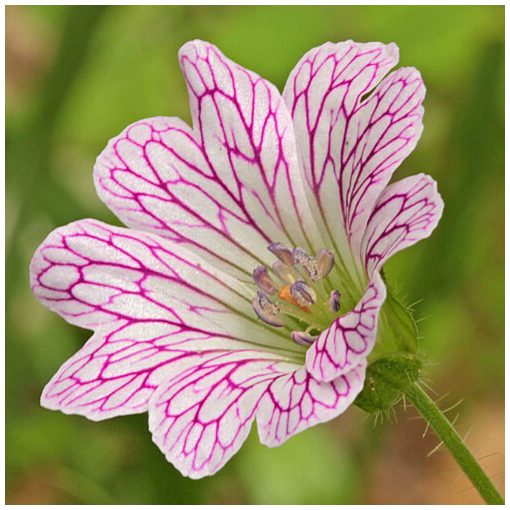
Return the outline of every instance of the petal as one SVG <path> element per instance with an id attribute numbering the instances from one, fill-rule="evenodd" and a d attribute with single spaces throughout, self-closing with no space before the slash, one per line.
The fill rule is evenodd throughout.
<path id="1" fill-rule="evenodd" d="M 344 198 L 346 214 L 346 227 L 354 249 L 359 247 L 368 219 L 381 192 L 389 182 L 393 173 L 404 159 L 413 151 L 423 130 L 422 120 L 424 111 L 422 105 L 425 95 L 425 88 L 420 74 L 415 68 L 402 68 L 387 76 L 366 101 L 362 103 L 352 121 L 356 126 L 347 131 L 347 138 L 354 147 L 345 157 L 343 174 Z"/>
<path id="2" fill-rule="evenodd" d="M 184 475 L 195 479 L 214 474 L 237 452 L 249 433 L 259 400 L 270 382 L 280 375 L 281 360 L 275 359 L 256 351 L 240 351 L 235 353 L 220 352 L 203 355 L 193 355 L 188 359 L 180 359 L 171 365 L 172 376 L 157 392 L 151 401 L 149 409 L 149 427 L 153 435 L 153 440 L 164 453 L 167 459 Z"/>
<path id="3" fill-rule="evenodd" d="M 257 223 L 246 216 L 239 202 L 217 176 L 190 127 L 179 119 L 159 117 L 137 122 L 128 127 L 116 138 L 112 139 L 98 158 L 93 171 L 98 195 L 125 224 L 135 229 L 156 233 L 182 243 L 205 259 L 211 260 L 219 267 L 245 279 L 247 273 L 259 264 L 269 242 L 264 232 L 257 228 Z"/>
<path id="4" fill-rule="evenodd" d="M 49 409 L 62 411 L 67 414 L 79 414 L 95 421 L 121 415 L 140 413 L 148 410 L 148 401 L 162 379 L 167 376 L 167 365 L 171 361 L 189 354 L 184 349 L 192 348 L 193 344 L 203 345 L 203 334 L 194 333 L 175 326 L 155 322 L 131 323 L 123 322 L 95 333 L 81 350 L 64 363 L 44 389 L 41 399 L 41 405 Z"/>
<path id="5" fill-rule="evenodd" d="M 180 358 L 170 364 L 173 376 L 155 392 L 149 405 L 149 426 L 155 442 L 165 454 L 166 458 L 184 475 L 197 478 L 214 474 L 237 452 L 249 433 L 253 419 L 257 417 L 260 441 L 268 446 L 277 446 L 293 435 L 313 425 L 332 419 L 340 414 L 350 405 L 362 388 L 366 366 L 364 362 L 330 383 L 316 381 L 307 373 L 306 369 L 277 356 L 246 350 L 233 353 L 218 352 L 190 355 L 190 359 Z"/>
<path id="6" fill-rule="evenodd" d="M 365 264 L 368 274 L 380 269 L 386 260 L 395 253 L 429 236 L 437 225 L 442 214 L 444 204 L 441 197 L 437 191 L 437 184 L 429 175 L 419 174 L 404 179 L 388 186 L 381 195 L 369 220 L 362 244 L 362 248 L 365 259 Z"/>
<path id="7" fill-rule="evenodd" d="M 306 365 L 309 372 L 317 379 L 323 381 L 331 381 L 348 372 L 364 360 L 370 354 L 376 341 L 378 316 L 386 296 L 386 289 L 379 273 L 375 273 L 362 299 L 352 311 L 334 321 L 332 325 L 322 333 L 306 353 Z"/>
<path id="8" fill-rule="evenodd" d="M 360 364 L 331 382 L 324 382 L 315 380 L 304 367 L 274 380 L 262 397 L 257 414 L 257 422 L 260 440 L 264 444 L 270 447 L 278 446 L 295 434 L 307 428 L 334 418 L 343 412 L 352 403 L 363 387 L 366 365 L 363 360 Z"/>
<path id="9" fill-rule="evenodd" d="M 254 291 L 201 260 L 178 244 L 158 236 L 110 226 L 94 220 L 82 220 L 58 229 L 52 233 L 38 249 L 31 263 L 31 277 L 33 292 L 46 306 L 74 324 L 96 330 L 121 321 L 129 323 L 158 323 L 175 326 L 204 335 L 201 349 L 224 347 L 230 349 L 253 347 L 262 349 L 281 350 L 290 354 L 303 352 L 278 330 L 265 325 L 255 317 L 251 303 Z M 211 342 L 210 337 L 223 340 Z"/>
<path id="10" fill-rule="evenodd" d="M 297 142 L 309 190 L 309 198 L 317 224 L 322 224 L 329 233 L 331 242 L 346 264 L 351 267 L 359 262 L 359 246 L 366 223 L 378 196 L 389 180 L 393 172 L 414 147 L 421 133 L 423 109 L 421 105 L 425 90 L 419 73 L 415 69 L 403 68 L 389 75 L 377 86 L 380 80 L 398 62 L 398 48 L 393 44 L 385 45 L 378 43 L 360 44 L 349 41 L 340 44 L 327 43 L 308 52 L 291 72 L 283 94 L 293 118 Z M 349 261 L 349 244 L 354 249 L 354 259 Z"/>
<path id="11" fill-rule="evenodd" d="M 258 264 L 272 262 L 266 247 L 272 242 L 277 241 L 306 246 L 306 232 L 316 232 L 306 211 L 305 195 L 300 177 L 294 136 L 290 116 L 279 93 L 273 85 L 229 60 L 215 46 L 199 41 L 185 44 L 179 55 L 181 66 L 188 86 L 194 129 L 174 117 L 149 119 L 134 124 L 110 142 L 96 162 L 95 179 L 99 195 L 124 223 L 134 228 L 151 231 L 175 239 L 240 278 L 246 278 Z"/>
<path id="12" fill-rule="evenodd" d="M 253 72 L 248 70 L 226 58 L 215 46 L 203 41 L 193 41 L 184 45 L 179 52 L 180 63 L 188 86 L 194 129 L 199 133 L 208 157 L 235 195 L 239 197 L 248 215 L 256 220 L 257 224 L 272 241 L 287 241 L 294 246 L 311 246 L 309 242 L 315 231 L 308 209 L 298 158 L 292 120 L 284 101 L 276 87 Z"/>

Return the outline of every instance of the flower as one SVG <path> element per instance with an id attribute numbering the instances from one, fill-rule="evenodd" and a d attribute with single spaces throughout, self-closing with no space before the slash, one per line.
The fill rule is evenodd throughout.
<path id="1" fill-rule="evenodd" d="M 31 263 L 32 290 L 42 303 L 73 324 L 95 331 L 83 348 L 67 361 L 43 390 L 42 406 L 95 420 L 148 411 L 153 440 L 180 472 L 195 479 L 217 472 L 240 447 L 256 419 L 261 443 L 273 447 L 312 425 L 332 419 L 344 411 L 362 389 L 367 359 L 376 341 L 378 316 L 387 292 L 379 272 L 383 264 L 394 253 L 430 235 L 441 215 L 443 206 L 434 181 L 422 173 L 388 185 L 393 172 L 415 146 L 422 130 L 424 86 L 418 70 L 406 67 L 388 74 L 399 58 L 396 44 L 327 43 L 306 53 L 291 73 L 282 96 L 271 83 L 226 58 L 215 46 L 197 40 L 184 45 L 178 54 L 190 95 L 193 129 L 178 118 L 158 117 L 135 122 L 110 142 L 97 160 L 93 173 L 99 196 L 129 228 L 118 228 L 93 220 L 81 220 L 55 230 L 40 246 Z"/>

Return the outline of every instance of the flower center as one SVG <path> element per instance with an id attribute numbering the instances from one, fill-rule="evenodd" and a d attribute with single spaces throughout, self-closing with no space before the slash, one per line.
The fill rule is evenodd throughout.
<path id="1" fill-rule="evenodd" d="M 330 250 L 320 249 L 314 258 L 301 248 L 290 249 L 280 243 L 272 243 L 267 247 L 277 259 L 269 270 L 266 266 L 259 266 L 253 272 L 253 278 L 259 290 L 253 301 L 253 308 L 259 318 L 271 326 L 289 328 L 292 340 L 301 345 L 310 346 L 320 333 L 329 326 L 340 311 L 340 291 L 332 289 L 327 277 L 334 265 L 334 256 Z"/>

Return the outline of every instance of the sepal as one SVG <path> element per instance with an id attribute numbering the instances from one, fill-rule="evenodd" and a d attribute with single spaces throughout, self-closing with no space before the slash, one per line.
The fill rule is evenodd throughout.
<path id="1" fill-rule="evenodd" d="M 399 352 L 413 354 L 417 353 L 418 341 L 418 328 L 410 308 L 402 303 L 400 299 L 396 296 L 383 271 L 380 272 L 387 289 L 386 299 L 381 311 L 382 313 L 381 322 L 382 328 L 380 341 L 379 342 L 381 346 L 391 346 L 388 350 L 395 350 Z M 383 350 L 377 350 L 379 355 L 383 354 Z"/>
<path id="2" fill-rule="evenodd" d="M 390 410 L 397 402 L 402 394 L 409 385 L 413 384 L 419 379 L 422 366 L 421 362 L 415 355 L 396 353 L 378 359 L 368 366 L 366 373 L 365 383 L 363 389 L 354 402 L 360 408 L 369 413 L 381 412 Z"/>
<path id="3" fill-rule="evenodd" d="M 394 340 L 395 346 L 398 351 L 413 354 L 417 352 L 417 345 L 418 329 L 414 318 L 410 309 L 402 304 L 389 290 L 381 312 L 387 317 L 388 329 L 387 334 L 390 334 Z"/>

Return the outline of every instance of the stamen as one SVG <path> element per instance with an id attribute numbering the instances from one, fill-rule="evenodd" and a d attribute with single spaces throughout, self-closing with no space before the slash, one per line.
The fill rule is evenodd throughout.
<path id="1" fill-rule="evenodd" d="M 297 281 L 290 287 L 290 291 L 292 296 L 300 306 L 310 306 L 314 304 L 317 297 L 315 291 L 303 281 Z"/>
<path id="2" fill-rule="evenodd" d="M 332 270 L 334 263 L 333 253 L 327 249 L 320 249 L 315 256 L 311 256 L 303 249 L 298 247 L 290 249 L 280 242 L 269 244 L 268 249 L 278 258 L 271 267 L 262 266 L 256 267 L 252 274 L 254 282 L 259 289 L 252 303 L 256 314 L 263 321 L 273 326 L 286 328 L 292 340 L 297 344 L 308 347 L 317 339 L 320 332 L 327 328 L 340 310 L 340 291 L 334 290 L 330 293 L 331 286 L 322 281 Z"/>
<path id="3" fill-rule="evenodd" d="M 329 302 L 328 302 L 330 310 L 334 312 L 338 312 L 340 309 L 340 301 L 341 295 L 339 291 L 338 290 L 334 290 L 330 293 Z"/>
<path id="4" fill-rule="evenodd" d="M 325 278 L 331 271 L 334 265 L 334 255 L 330 250 L 326 249 L 322 249 L 317 253 L 316 257 L 318 268 L 319 278 Z"/>
<path id="5" fill-rule="evenodd" d="M 266 295 L 259 291 L 254 299 L 252 303 L 254 310 L 259 318 L 263 321 L 273 326 L 280 327 L 285 324 L 282 320 L 278 315 L 280 311 L 280 307 L 277 303 L 273 303 Z"/>
<path id="6" fill-rule="evenodd" d="M 308 275 L 314 282 L 318 281 L 319 277 L 318 265 L 316 260 L 310 256 L 310 255 L 300 248 L 296 248 L 292 250 L 292 254 L 296 264 L 300 265 L 306 270 Z"/>
<path id="7" fill-rule="evenodd" d="M 281 287 L 278 292 L 278 297 L 283 300 L 289 303 L 298 307 L 307 312 L 309 311 L 309 309 L 305 307 L 300 306 L 298 302 L 296 301 L 291 292 L 291 286 L 292 285 L 288 284 Z"/>
<path id="8" fill-rule="evenodd" d="M 290 266 L 286 265 L 286 264 L 279 260 L 273 263 L 272 268 L 274 272 L 279 278 L 285 282 L 292 284 L 297 280 L 298 276 L 294 269 Z"/>
<path id="9" fill-rule="evenodd" d="M 294 259 L 291 250 L 281 243 L 277 242 L 275 243 L 271 243 L 268 247 L 269 251 L 270 251 L 281 261 L 288 266 L 292 266 L 294 263 Z"/>
<path id="10" fill-rule="evenodd" d="M 267 294 L 273 295 L 278 291 L 268 271 L 267 267 L 263 266 L 259 266 L 253 271 L 252 275 L 255 282 L 260 290 Z"/>
<path id="11" fill-rule="evenodd" d="M 313 336 L 305 332 L 299 331 L 294 331 L 291 333 L 291 337 L 296 344 L 303 345 L 303 346 L 308 347 L 318 338 L 317 336 Z"/>

